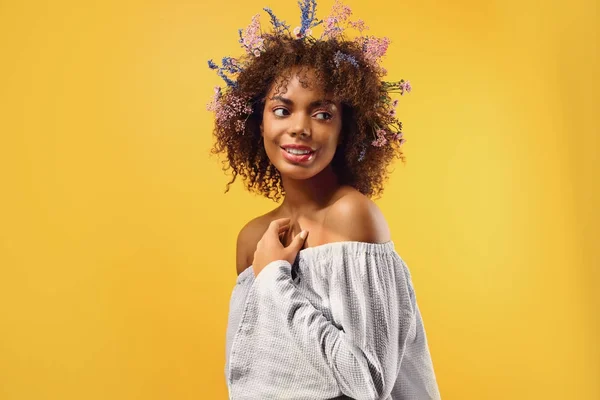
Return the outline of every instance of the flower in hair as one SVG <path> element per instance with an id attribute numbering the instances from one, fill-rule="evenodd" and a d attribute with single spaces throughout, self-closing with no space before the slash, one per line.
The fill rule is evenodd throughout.
<path id="1" fill-rule="evenodd" d="M 260 14 L 254 15 L 246 28 L 238 30 L 240 43 L 246 54 L 239 58 L 223 57 L 220 66 L 212 60 L 207 61 L 209 68 L 214 70 L 224 81 L 226 86 L 223 90 L 217 86 L 213 99 L 206 107 L 215 113 L 216 125 L 225 126 L 241 134 L 245 133 L 245 124 L 252 112 L 252 104 L 249 98 L 240 97 L 237 78 L 259 56 L 268 49 L 268 40 L 286 38 L 303 41 L 309 45 L 318 41 L 352 41 L 358 46 L 350 46 L 356 50 L 348 50 L 349 54 L 338 49 L 331 61 L 331 67 L 346 72 L 349 65 L 355 68 L 368 67 L 382 78 L 388 73 L 380 64 L 387 51 L 390 41 L 387 37 L 377 37 L 363 34 L 368 28 L 363 20 L 351 20 L 352 14 L 351 8 L 336 0 L 328 16 L 322 20 L 316 17 L 317 0 L 299 0 L 300 16 L 300 25 L 291 30 L 286 22 L 277 18 L 273 11 L 267 7 L 262 9 L 269 15 L 272 32 L 263 34 L 259 20 Z M 396 93 L 401 96 L 412 91 L 411 82 L 403 80 L 393 82 L 381 81 L 378 87 L 381 92 L 380 100 L 374 104 L 378 117 L 372 120 L 372 138 L 366 139 L 364 143 L 380 148 L 391 143 L 403 144 L 402 123 L 396 119 L 398 100 L 392 100 L 389 95 Z M 349 29 L 358 31 L 359 35 L 350 40 L 344 39 L 344 33 Z M 322 33 L 318 38 L 313 36 L 314 28 L 323 24 Z M 358 159 L 360 163 L 366 156 L 366 147 L 362 147 Z M 353 53 L 357 50 L 362 50 L 362 54 Z"/>
<path id="2" fill-rule="evenodd" d="M 334 62 L 337 68 L 339 68 L 342 62 L 346 62 L 354 66 L 354 67 L 358 67 L 359 65 L 357 60 L 353 56 L 346 54 L 345 54 L 338 50 L 334 55 Z"/>
<path id="3" fill-rule="evenodd" d="M 317 19 L 315 14 L 317 5 L 316 4 L 316 0 L 301 0 L 298 2 L 301 12 L 301 26 L 296 28 L 293 33 L 299 38 L 311 35 L 312 30 L 310 29 L 322 23 L 322 21 Z"/>
<path id="4" fill-rule="evenodd" d="M 311 29 L 307 29 L 304 33 L 303 35 L 302 30 L 302 28 L 300 27 L 296 27 L 293 32 L 295 37 L 298 39 L 305 37 L 303 36 L 308 36 L 312 34 L 312 30 Z"/>
<path id="5" fill-rule="evenodd" d="M 370 29 L 366 26 L 364 21 L 361 19 L 360 19 L 354 22 L 350 21 L 348 22 L 348 26 L 353 28 L 357 30 L 362 34 L 362 31 Z"/>
<path id="6" fill-rule="evenodd" d="M 367 147 L 363 145 L 361 149 L 361 151 L 359 155 L 358 160 L 359 163 L 363 161 L 366 155 Z"/>
<path id="7" fill-rule="evenodd" d="M 222 95 L 221 88 L 217 86 L 214 90 L 214 96 L 212 101 L 207 106 L 207 110 L 215 112 L 215 117 L 217 125 L 225 125 L 232 121 L 234 121 L 236 133 L 244 134 L 245 122 L 251 113 L 252 109 L 248 99 L 238 96 L 232 92 L 230 92 Z"/>
<path id="8" fill-rule="evenodd" d="M 403 144 L 406 140 L 401 137 L 403 137 L 403 133 L 401 132 L 399 133 L 395 133 L 391 135 L 391 140 L 393 141 L 397 141 L 400 143 L 398 144 Z"/>
<path id="9" fill-rule="evenodd" d="M 386 136 L 386 131 L 382 129 L 380 129 L 376 131 L 377 139 L 372 142 L 371 144 L 376 147 L 380 147 L 384 146 L 388 142 L 385 136 Z"/>
<path id="10" fill-rule="evenodd" d="M 411 87 L 410 83 L 407 80 L 406 82 L 402 82 L 399 86 L 401 96 L 402 95 L 406 92 L 410 92 L 412 88 Z"/>
<path id="11" fill-rule="evenodd" d="M 264 40 L 260 34 L 260 24 L 259 19 L 260 15 L 256 14 L 252 19 L 252 21 L 248 27 L 244 30 L 240 29 L 238 32 L 240 37 L 239 41 L 249 54 L 259 56 L 262 51 L 264 51 Z"/>
<path id="12" fill-rule="evenodd" d="M 321 37 L 322 38 L 334 39 L 342 35 L 344 27 L 355 29 L 362 33 L 362 31 L 368 29 L 364 22 L 360 19 L 355 22 L 349 20 L 349 18 L 352 14 L 351 8 L 347 5 L 343 5 L 340 0 L 336 0 L 329 15 L 325 19 L 325 27 Z"/>
<path id="13" fill-rule="evenodd" d="M 379 61 L 385 54 L 389 45 L 390 41 L 388 37 L 379 38 L 371 36 L 365 36 L 356 38 L 356 42 L 362 47 L 365 58 L 370 65 L 377 70 L 378 70 L 383 74 L 387 73 L 385 69 L 379 65 Z"/>
<path id="14" fill-rule="evenodd" d="M 221 96 L 221 89 L 219 86 L 215 86 L 214 91 L 214 96 L 212 100 L 207 106 L 207 110 L 210 111 L 215 111 L 218 107 L 218 101 L 220 100 Z"/>
<path id="15" fill-rule="evenodd" d="M 289 25 L 286 24 L 285 21 L 282 21 L 277 18 L 271 9 L 267 7 L 267 8 L 262 9 L 265 11 L 270 15 L 271 23 L 276 34 L 280 34 L 284 31 L 288 31 L 289 33 Z"/>

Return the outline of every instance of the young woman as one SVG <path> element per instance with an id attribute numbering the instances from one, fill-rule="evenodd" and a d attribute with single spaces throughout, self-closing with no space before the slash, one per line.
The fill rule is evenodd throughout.
<path id="1" fill-rule="evenodd" d="M 362 21 L 350 21 L 351 10 L 337 2 L 323 25 L 323 33 L 317 40 L 311 29 L 322 23 L 315 18 L 315 1 L 301 1 L 302 25 L 292 31 L 268 9 L 274 32 L 260 33 L 257 15 L 245 31 L 240 30 L 240 42 L 248 53 L 240 59 L 224 58 L 221 67 L 209 60 L 209 64 L 228 84 L 224 93 L 218 87 L 210 107 L 216 114 L 214 153 L 225 153 L 234 177 L 241 174 L 248 189 L 277 201 L 284 198 L 277 208 L 246 223 L 237 237 L 237 281 L 231 297 L 227 337 L 225 372 L 231 399 L 438 399 L 439 393 L 421 317 L 407 265 L 396 252 L 386 220 L 370 197 L 382 192 L 387 167 L 396 156 L 402 159 L 402 125 L 396 118 L 391 92 L 410 92 L 409 82 L 382 82 L 385 71 L 379 64 L 389 41 L 361 35 L 351 41 L 343 36 L 343 28 L 366 29 Z"/>

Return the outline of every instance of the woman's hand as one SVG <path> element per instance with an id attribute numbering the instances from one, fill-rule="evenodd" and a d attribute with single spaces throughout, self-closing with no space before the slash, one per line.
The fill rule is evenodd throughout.
<path id="1" fill-rule="evenodd" d="M 273 220 L 257 245 L 252 265 L 255 277 L 262 271 L 266 265 L 273 261 L 280 260 L 285 260 L 292 264 L 303 245 L 308 232 L 303 230 L 294 238 L 288 247 L 284 247 L 279 239 L 279 235 L 285 232 L 289 227 L 290 218 L 280 218 L 282 219 Z"/>

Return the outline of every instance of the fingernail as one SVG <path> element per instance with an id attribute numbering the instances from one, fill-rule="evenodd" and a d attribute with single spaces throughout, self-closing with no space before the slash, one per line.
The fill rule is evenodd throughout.
<path id="1" fill-rule="evenodd" d="M 305 230 L 304 230 L 300 232 L 300 237 L 303 239 L 305 239 L 307 235 L 307 231 Z"/>

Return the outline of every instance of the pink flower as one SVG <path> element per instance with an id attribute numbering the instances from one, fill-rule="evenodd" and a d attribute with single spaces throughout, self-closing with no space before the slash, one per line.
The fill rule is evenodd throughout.
<path id="1" fill-rule="evenodd" d="M 237 120 L 235 123 L 236 133 L 242 134 L 242 136 L 245 132 L 245 120 Z"/>
<path id="2" fill-rule="evenodd" d="M 352 13 L 352 11 L 350 7 L 342 4 L 340 0 L 336 0 L 333 6 L 330 14 L 329 17 L 336 17 L 340 22 L 344 22 L 349 18 Z"/>
<path id="3" fill-rule="evenodd" d="M 302 38 L 303 37 L 308 36 L 312 34 L 312 30 L 310 29 L 306 29 L 304 35 L 301 34 L 301 27 L 296 27 L 293 32 L 294 36 L 298 39 Z"/>
<path id="4" fill-rule="evenodd" d="M 391 103 L 391 107 L 388 112 L 390 114 L 388 115 L 395 116 L 396 114 L 396 108 L 398 104 L 398 100 L 396 99 Z"/>
<path id="5" fill-rule="evenodd" d="M 386 131 L 382 129 L 378 129 L 376 133 L 377 135 L 377 139 L 372 142 L 371 144 L 376 147 L 381 147 L 387 144 L 387 140 L 385 137 Z"/>
<path id="6" fill-rule="evenodd" d="M 341 30 L 337 25 L 338 20 L 334 17 L 330 17 L 325 20 L 325 25 L 323 33 L 322 32 L 322 37 L 325 37 L 334 38 L 340 34 Z"/>
<path id="7" fill-rule="evenodd" d="M 329 15 L 325 19 L 325 24 L 324 31 L 321 37 L 329 37 L 330 39 L 334 39 L 340 35 L 342 31 L 342 25 L 348 22 L 348 19 L 352 13 L 351 8 L 342 4 L 340 0 L 336 0 L 333 6 Z"/>
<path id="8" fill-rule="evenodd" d="M 406 92 L 410 92 L 412 88 L 409 82 L 407 81 L 400 84 L 401 95 L 405 94 L 403 93 Z"/>
<path id="9" fill-rule="evenodd" d="M 383 137 L 380 137 L 372 142 L 371 144 L 376 147 L 383 147 L 386 143 L 387 145 L 387 140 Z"/>
<path id="10" fill-rule="evenodd" d="M 387 50 L 388 46 L 390 42 L 389 38 L 385 37 L 381 38 L 372 37 L 368 37 L 363 39 L 363 45 L 365 56 L 365 58 L 373 64 L 376 65 L 379 59 L 384 56 Z"/>
<path id="11" fill-rule="evenodd" d="M 231 120 L 238 120 L 251 113 L 252 109 L 247 99 L 235 95 L 231 93 L 226 93 L 222 99 L 220 99 L 213 104 L 212 109 L 215 113 L 216 125 L 225 126 L 229 124 Z M 243 130 L 243 125 L 241 125 L 239 121 L 235 121 L 237 131 Z"/>
<path id="12" fill-rule="evenodd" d="M 369 29 L 369 27 L 365 25 L 365 22 L 361 19 L 360 19 L 355 22 L 348 21 L 348 25 L 351 27 L 357 30 L 362 34 L 363 31 Z"/>
<path id="13" fill-rule="evenodd" d="M 218 102 L 221 96 L 221 89 L 219 86 L 215 86 L 214 89 L 214 96 L 211 102 L 207 104 L 207 110 L 210 111 L 216 111 L 218 107 Z"/>
<path id="14" fill-rule="evenodd" d="M 402 139 L 403 135 L 403 133 L 401 132 L 397 133 L 392 134 L 391 139 L 395 141 L 398 140 Z"/>
<path id="15" fill-rule="evenodd" d="M 256 14 L 256 15 L 252 17 L 252 20 L 250 24 L 245 30 L 241 36 L 241 42 L 245 48 L 248 54 L 255 55 L 257 51 L 264 51 L 264 39 L 260 35 L 260 24 L 259 20 L 260 14 Z"/>

